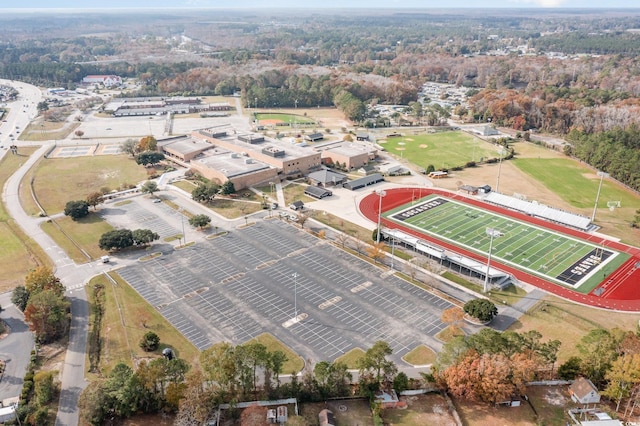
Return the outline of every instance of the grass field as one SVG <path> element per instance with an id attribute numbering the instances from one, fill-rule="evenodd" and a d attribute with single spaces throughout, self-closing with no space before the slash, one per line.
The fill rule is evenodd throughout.
<path id="1" fill-rule="evenodd" d="M 535 179 L 540 181 L 547 187 L 575 207 L 593 209 L 600 179 L 594 171 L 585 166 L 570 159 L 543 159 L 527 158 L 525 159 L 515 159 L 514 164 L 521 170 Z M 598 205 L 598 209 L 607 209 L 606 201 L 621 201 L 622 206 L 637 206 L 638 198 L 615 184 L 605 179 L 602 185 L 601 193 Z"/>
<path id="2" fill-rule="evenodd" d="M 199 353 L 195 347 L 169 324 L 155 308 L 151 306 L 132 288 L 116 274 L 112 272 L 112 277 L 117 281 L 117 286 L 112 285 L 108 279 L 102 275 L 93 278 L 88 286 L 98 283 L 104 284 L 106 300 L 105 305 L 105 312 L 101 329 L 101 334 L 103 341 L 100 369 L 103 374 L 110 372 L 117 363 L 123 362 L 133 367 L 133 359 L 139 360 L 147 358 L 160 357 L 164 348 L 170 347 L 178 357 L 182 358 L 194 367 L 198 365 Z M 139 342 L 144 334 L 149 331 L 153 331 L 159 336 L 161 341 L 159 349 L 151 353 L 145 352 L 139 347 Z"/>
<path id="3" fill-rule="evenodd" d="M 420 345 L 409 352 L 402 359 L 409 364 L 416 366 L 419 365 L 424 365 L 431 364 L 436 361 L 437 356 L 435 352 L 430 348 L 424 345 Z"/>
<path id="4" fill-rule="evenodd" d="M 291 349 L 272 335 L 267 333 L 264 333 L 245 343 L 254 342 L 262 343 L 266 347 L 268 352 L 282 351 L 286 355 L 287 361 L 283 364 L 282 371 L 283 374 L 298 373 L 304 368 L 304 360 Z"/>
<path id="5" fill-rule="evenodd" d="M 30 123 L 21 134 L 19 138 L 20 140 L 29 141 L 34 141 L 57 140 L 64 139 L 82 124 L 77 122 L 69 124 L 66 121 L 62 122 L 54 122 L 42 121 L 38 123 Z"/>
<path id="6" fill-rule="evenodd" d="M 358 369 L 358 361 L 365 355 L 365 351 L 360 348 L 354 348 L 334 360 L 334 362 L 339 362 L 343 363 L 350 369 Z"/>
<path id="7" fill-rule="evenodd" d="M 284 123 L 288 124 L 290 123 L 293 127 L 297 124 L 308 125 L 313 125 L 317 124 L 315 120 L 301 115 L 287 113 L 265 112 L 260 112 L 254 114 L 255 119 L 261 123 L 265 120 L 273 120 L 280 121 Z"/>
<path id="8" fill-rule="evenodd" d="M 386 218 L 487 257 L 490 250 L 494 259 L 543 278 L 548 281 L 574 288 L 585 293 L 592 290 L 602 280 L 594 273 L 602 267 L 611 272 L 627 259 L 628 255 L 607 249 L 548 230 L 441 197 L 431 196 L 421 200 L 414 205 L 405 205 L 384 214 Z M 586 272 L 575 268 L 578 264 L 587 258 L 597 258 L 604 263 L 589 265 Z"/>
<path id="9" fill-rule="evenodd" d="M 50 222 L 45 222 L 40 226 L 76 263 L 85 263 L 92 259 L 96 259 L 108 253 L 99 248 L 98 243 L 100 238 L 103 233 L 113 230 L 113 227 L 96 215 L 90 213 L 87 217 L 74 221 L 69 217 L 57 218 Z M 89 260 L 82 250 L 92 258 Z"/>
<path id="10" fill-rule="evenodd" d="M 494 158 L 499 157 L 499 150 L 492 144 L 463 132 L 446 132 L 432 134 L 391 137 L 384 142 L 380 142 L 386 151 L 403 158 L 421 167 L 426 169 L 428 165 L 433 165 L 436 169 L 445 168 L 451 168 L 457 166 L 464 166 L 467 162 L 474 161 L 478 162 L 482 158 Z"/>
<path id="11" fill-rule="evenodd" d="M 540 182 L 550 191 L 556 194 L 580 213 L 591 216 L 594 206 L 600 180 L 595 171 L 583 164 L 568 158 L 516 158 L 512 162 L 517 168 L 534 179 Z M 595 222 L 604 227 L 607 234 L 611 230 L 611 234 L 619 236 L 625 241 L 633 245 L 638 245 L 638 232 L 629 229 L 629 225 L 633 218 L 636 210 L 640 205 L 640 196 L 635 194 L 610 180 L 604 178 L 602 185 Z M 607 201 L 621 201 L 621 207 L 611 211 L 607 208 Z"/>
<path id="12" fill-rule="evenodd" d="M 3 203 L 0 203 L 0 264 L 2 264 L 2 274 L 0 274 L 0 293 L 9 290 L 22 283 L 29 270 L 43 264 L 48 264 L 49 259 L 39 246 L 25 235 L 22 230 L 9 216 Z M 27 159 L 37 148 L 27 148 L 21 147 L 18 155 L 6 154 L 0 163 L 0 188 L 4 185 L 9 178 Z"/>
<path id="13" fill-rule="evenodd" d="M 136 164 L 132 158 L 122 155 L 104 155 L 78 158 L 62 158 L 44 159 L 39 162 L 32 174 L 34 181 L 34 190 L 39 201 L 45 210 L 50 214 L 61 212 L 68 201 L 85 199 L 89 193 L 100 190 L 105 187 L 113 190 L 125 184 L 136 184 L 146 179 L 147 177 L 145 168 Z M 22 185 L 27 188 L 21 194 L 22 202 L 30 197 L 28 190 L 28 181 Z"/>

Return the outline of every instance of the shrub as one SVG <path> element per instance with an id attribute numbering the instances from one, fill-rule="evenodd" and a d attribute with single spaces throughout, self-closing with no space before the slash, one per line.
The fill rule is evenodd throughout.
<path id="1" fill-rule="evenodd" d="M 465 313 L 483 322 L 487 322 L 492 320 L 498 313 L 497 309 L 494 303 L 489 300 L 485 299 L 475 299 L 470 301 L 465 304 L 463 309 Z"/>
<path id="2" fill-rule="evenodd" d="M 151 352 L 157 350 L 159 346 L 160 340 L 159 336 L 155 333 L 150 331 L 150 332 L 145 333 L 140 342 L 139 345 L 143 350 L 147 352 Z"/>

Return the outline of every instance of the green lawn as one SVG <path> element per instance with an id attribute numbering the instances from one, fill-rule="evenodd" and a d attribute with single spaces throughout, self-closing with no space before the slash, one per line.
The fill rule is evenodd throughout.
<path id="1" fill-rule="evenodd" d="M 272 112 L 270 113 L 256 113 L 255 116 L 257 120 L 280 120 L 285 123 L 297 124 L 301 124 L 310 125 L 316 124 L 316 121 L 307 117 L 300 115 L 284 113 L 278 113 Z"/>
<path id="2" fill-rule="evenodd" d="M 9 290 L 22 283 L 29 270 L 43 264 L 48 264 L 49 259 L 39 246 L 25 235 L 22 230 L 9 216 L 3 203 L 0 203 L 0 262 L 3 266 L 0 276 L 0 293 Z M 4 186 L 9 177 L 20 167 L 37 148 L 29 147 L 22 147 L 18 151 L 19 155 L 14 155 L 7 153 L 0 163 L 0 187 Z"/>
<path id="3" fill-rule="evenodd" d="M 334 362 L 340 362 L 345 364 L 350 369 L 358 369 L 358 361 L 365 355 L 365 351 L 359 348 L 355 348 L 336 358 Z"/>
<path id="4" fill-rule="evenodd" d="M 287 361 L 283 364 L 282 373 L 285 374 L 296 373 L 300 371 L 304 368 L 304 360 L 298 355 L 295 352 L 272 335 L 268 333 L 264 333 L 247 342 L 255 342 L 262 343 L 266 347 L 268 352 L 282 351 L 287 357 Z"/>
<path id="5" fill-rule="evenodd" d="M 145 168 L 136 164 L 132 158 L 122 155 L 105 155 L 99 156 L 76 158 L 60 158 L 44 159 L 40 161 L 33 172 L 34 184 L 33 184 L 36 195 L 43 208 L 50 214 L 61 212 L 68 201 L 86 199 L 88 194 L 105 187 L 113 190 L 123 185 L 139 183 L 147 178 Z M 22 193 L 22 199 L 29 198 L 28 194 Z M 27 184 L 22 186 L 28 188 Z"/>
<path id="6" fill-rule="evenodd" d="M 117 363 L 123 362 L 133 367 L 133 358 L 160 357 L 163 349 L 167 347 L 171 348 L 177 356 L 185 360 L 194 368 L 198 365 L 199 352 L 185 337 L 166 321 L 155 307 L 149 305 L 138 293 L 116 274 L 112 272 L 111 276 L 118 282 L 116 287 L 106 277 L 100 275 L 92 279 L 89 286 L 99 283 L 104 284 L 106 297 L 104 318 L 101 329 L 101 335 L 103 342 L 101 357 L 100 370 L 103 375 L 110 372 Z M 160 338 L 160 348 L 152 353 L 144 352 L 139 346 L 139 342 L 144 334 L 149 331 L 154 331 Z"/>
<path id="7" fill-rule="evenodd" d="M 435 352 L 430 348 L 424 345 L 421 345 L 408 352 L 403 358 L 404 361 L 412 365 L 424 365 L 431 364 L 436 361 L 437 356 Z"/>
<path id="8" fill-rule="evenodd" d="M 86 217 L 74 222 L 71 218 L 66 217 L 55 219 L 55 223 L 52 221 L 43 223 L 41 227 L 75 262 L 84 263 L 90 260 L 83 254 L 82 250 L 88 254 L 92 259 L 96 259 L 108 253 L 99 248 L 98 243 L 100 238 L 103 233 L 113 230 L 113 228 L 96 214 L 91 213 Z"/>
<path id="9" fill-rule="evenodd" d="M 499 158 L 499 150 L 492 144 L 463 132 L 444 132 L 432 134 L 392 137 L 380 142 L 386 151 L 403 158 L 417 165 L 426 169 L 428 165 L 433 165 L 436 169 L 445 168 L 451 168 L 457 166 L 464 166 L 467 162 L 474 161 L 478 162 L 482 158 Z"/>
<path id="10" fill-rule="evenodd" d="M 558 195 L 565 201 L 578 208 L 593 208 L 598 190 L 600 179 L 593 170 L 571 159 L 555 158 L 545 158 L 539 159 L 535 158 L 513 159 L 513 164 L 530 176 L 544 184 L 547 188 Z M 609 181 L 605 179 L 603 182 L 598 207 L 605 209 L 607 201 L 621 201 L 622 206 L 638 205 L 638 198 Z"/>

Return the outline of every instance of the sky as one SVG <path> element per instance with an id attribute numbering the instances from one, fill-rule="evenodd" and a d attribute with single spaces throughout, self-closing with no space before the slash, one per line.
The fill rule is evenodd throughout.
<path id="1" fill-rule="evenodd" d="M 640 0 L 608 0 L 604 2 L 600 0 L 449 0 L 445 2 L 438 0 L 288 0 L 134 0 L 109 0 L 105 1 L 87 0 L 23 0 L 19 2 L 9 1 L 1 1 L 0 9 L 58 9 L 71 8 L 75 9 L 136 8 L 238 8 L 272 8 L 284 7 L 300 9 L 305 8 L 452 8 L 575 8 L 581 9 L 590 8 L 611 9 L 618 8 L 640 8 Z"/>

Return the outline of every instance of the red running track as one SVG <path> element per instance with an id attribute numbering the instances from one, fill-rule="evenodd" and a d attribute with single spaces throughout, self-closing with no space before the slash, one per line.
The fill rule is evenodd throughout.
<path id="1" fill-rule="evenodd" d="M 640 268 L 635 266 L 640 264 L 640 249 L 617 242 L 603 239 L 598 236 L 572 229 L 518 212 L 510 210 L 475 199 L 446 191 L 432 188 L 398 188 L 385 190 L 386 195 L 382 199 L 382 212 L 387 211 L 428 195 L 436 195 L 455 200 L 541 227 L 568 235 L 622 252 L 630 254 L 631 258 L 610 274 L 588 295 L 558 285 L 505 264 L 495 261 L 499 269 L 514 276 L 519 280 L 566 299 L 586 305 L 613 310 L 635 312 L 640 311 Z M 381 221 L 384 226 L 391 229 L 398 229 L 452 251 L 481 262 L 488 261 L 485 257 L 455 245 L 388 220 L 383 217 Z M 360 200 L 359 208 L 362 214 L 373 222 L 377 224 L 380 199 L 375 191 Z M 600 296 L 596 296 L 595 292 L 598 288 L 602 292 Z"/>

